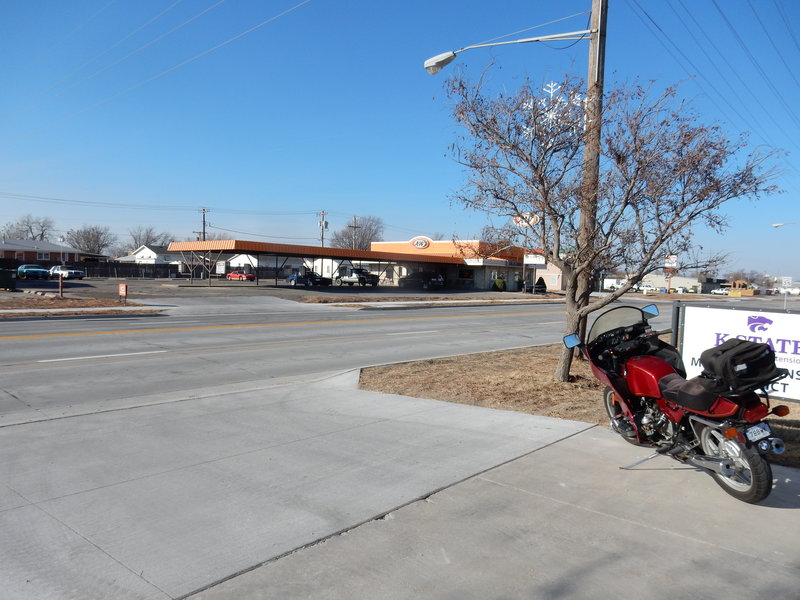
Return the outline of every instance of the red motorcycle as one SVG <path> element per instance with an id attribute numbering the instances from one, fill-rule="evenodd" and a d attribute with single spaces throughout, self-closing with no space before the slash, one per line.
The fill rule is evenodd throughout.
<path id="1" fill-rule="evenodd" d="M 769 462 L 763 457 L 770 452 L 780 454 L 785 450 L 783 441 L 774 436 L 769 424 L 762 420 L 770 415 L 787 416 L 789 409 L 782 405 L 771 408 L 765 387 L 787 376 L 787 370 L 775 368 L 774 353 L 768 345 L 735 339 L 703 352 L 700 359 L 704 371 L 698 376 L 687 380 L 680 355 L 674 347 L 662 341 L 647 321 L 658 314 L 657 306 L 651 305 L 643 308 L 620 306 L 602 313 L 592 324 L 584 344 L 576 333 L 565 337 L 564 342 L 568 348 L 578 347 L 589 361 L 595 377 L 607 385 L 603 397 L 611 428 L 631 444 L 653 447 L 653 454 L 625 469 L 631 468 L 658 455 L 665 455 L 707 471 L 727 493 L 745 502 L 756 503 L 766 498 L 772 490 L 772 474 Z"/>

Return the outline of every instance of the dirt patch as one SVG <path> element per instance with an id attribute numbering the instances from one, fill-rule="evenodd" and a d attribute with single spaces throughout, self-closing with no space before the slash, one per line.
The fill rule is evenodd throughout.
<path id="1" fill-rule="evenodd" d="M 105 299 L 89 299 L 62 297 L 51 295 L 44 295 L 20 293 L 4 293 L 0 295 L 0 309 L 41 309 L 64 308 L 85 308 L 108 307 L 117 307 L 121 305 L 119 300 Z M 129 306 L 135 303 L 128 303 Z"/>
<path id="2" fill-rule="evenodd" d="M 362 369 L 360 384 L 362 389 L 447 401 L 593 423 L 607 427 L 608 420 L 601 402 L 602 385 L 593 377 L 586 361 L 575 361 L 572 372 L 573 381 L 569 383 L 553 382 L 553 376 L 561 347 L 553 345 L 428 360 Z M 800 468 L 800 420 L 774 418 L 769 421 L 777 435 L 785 441 L 787 449 L 782 455 L 768 455 L 772 463 Z M 788 403 L 794 414 L 800 413 L 800 404 Z"/>
<path id="3" fill-rule="evenodd" d="M 99 308 L 106 309 L 123 307 L 119 300 L 107 299 L 79 298 L 62 297 L 50 294 L 46 295 L 17 292 L 2 292 L 0 296 L 0 310 L 7 310 L 20 311 L 0 314 L 0 318 L 7 318 L 24 316 L 33 314 L 38 315 L 37 311 L 46 311 L 52 309 L 86 309 Z M 71 312 L 59 311 L 58 315 L 84 314 L 82 311 Z M 147 306 L 131 302 L 127 302 L 124 306 Z M 103 314 L 114 314 L 115 311 L 103 310 Z"/>

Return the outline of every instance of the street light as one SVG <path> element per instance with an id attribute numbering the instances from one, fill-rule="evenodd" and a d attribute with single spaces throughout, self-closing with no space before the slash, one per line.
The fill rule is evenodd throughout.
<path id="1" fill-rule="evenodd" d="M 552 41 L 558 39 L 583 39 L 589 35 L 589 48 L 586 111 L 586 123 L 579 222 L 577 240 L 579 249 L 591 253 L 594 247 L 594 243 L 598 202 L 602 105 L 604 74 L 606 25 L 608 6 L 608 0 L 592 0 L 590 29 L 584 31 L 522 39 L 513 41 L 482 44 L 465 47 L 459 50 L 442 53 L 425 61 L 424 66 L 429 73 L 434 74 L 453 61 L 456 55 L 465 50 L 477 48 L 540 41 Z M 579 275 L 577 283 L 577 299 L 579 309 L 589 302 L 591 270 L 587 269 Z"/>
<path id="2" fill-rule="evenodd" d="M 796 222 L 787 222 L 783 223 L 776 223 L 772 224 L 773 229 L 774 228 L 778 228 L 787 225 L 792 225 L 799 224 Z"/>
<path id="3" fill-rule="evenodd" d="M 574 40 L 585 39 L 593 30 L 583 30 L 574 32 L 527 38 L 509 41 L 472 45 L 464 47 L 458 50 L 446 52 L 427 59 L 424 63 L 424 67 L 428 73 L 435 74 L 455 59 L 456 55 L 467 50 L 479 48 L 492 47 L 505 45 L 535 42 Z"/>

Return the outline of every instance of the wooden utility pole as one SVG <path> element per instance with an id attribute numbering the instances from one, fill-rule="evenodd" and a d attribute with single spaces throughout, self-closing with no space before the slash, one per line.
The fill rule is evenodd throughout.
<path id="1" fill-rule="evenodd" d="M 321 247 L 324 247 L 324 242 L 325 230 L 328 226 L 328 222 L 325 219 L 328 213 L 324 210 L 315 214 L 320 218 L 319 224 L 320 228 L 320 243 Z"/>
<path id="2" fill-rule="evenodd" d="M 348 226 L 352 231 L 352 249 L 356 249 L 356 230 L 360 228 L 361 226 L 357 224 L 357 217 L 353 215 L 353 224 Z"/>
<path id="3" fill-rule="evenodd" d="M 587 85 L 586 112 L 586 125 L 578 239 L 578 265 L 586 265 L 594 249 L 599 183 L 599 169 L 601 149 L 601 134 L 603 98 L 606 28 L 608 0 L 592 0 Z M 592 272 L 589 265 L 579 275 L 577 294 L 577 302 L 580 307 L 588 305 Z"/>

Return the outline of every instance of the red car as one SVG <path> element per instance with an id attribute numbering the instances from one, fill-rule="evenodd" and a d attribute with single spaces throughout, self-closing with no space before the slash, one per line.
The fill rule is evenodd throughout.
<path id="1" fill-rule="evenodd" d="M 241 271 L 232 271 L 225 276 L 229 280 L 236 280 L 243 281 L 241 280 L 251 281 L 255 281 L 255 275 Z"/>

